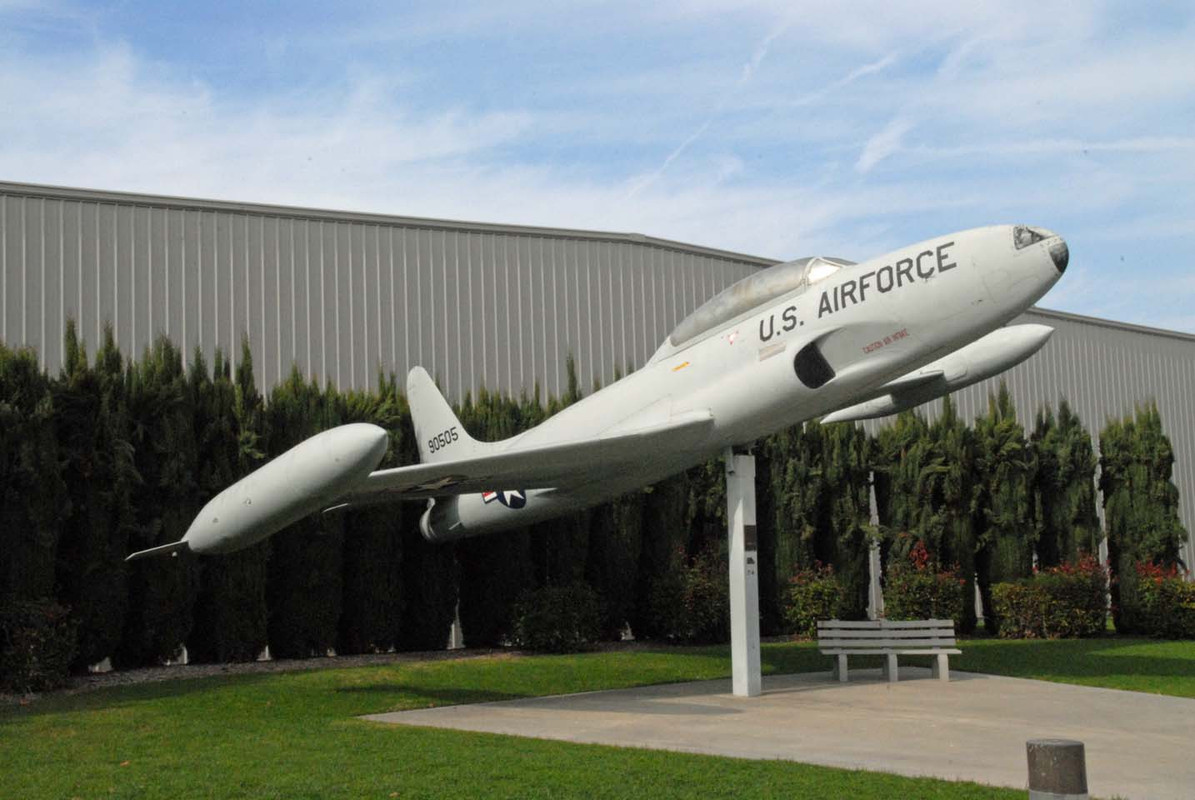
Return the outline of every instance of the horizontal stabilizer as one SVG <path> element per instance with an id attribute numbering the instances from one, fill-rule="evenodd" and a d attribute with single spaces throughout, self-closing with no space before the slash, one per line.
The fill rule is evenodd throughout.
<path id="1" fill-rule="evenodd" d="M 181 552 L 189 552 L 189 543 L 181 540 L 176 542 L 147 549 L 135 552 L 128 556 L 125 560 L 127 562 L 150 557 L 169 554 L 175 556 Z"/>

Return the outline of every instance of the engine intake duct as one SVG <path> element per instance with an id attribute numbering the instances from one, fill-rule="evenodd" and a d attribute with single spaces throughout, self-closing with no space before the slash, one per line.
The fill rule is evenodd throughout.
<path id="1" fill-rule="evenodd" d="M 835 377 L 835 372 L 821 352 L 816 342 L 811 342 L 802 348 L 797 354 L 794 360 L 794 366 L 798 379 L 806 386 L 811 389 L 818 389 Z"/>

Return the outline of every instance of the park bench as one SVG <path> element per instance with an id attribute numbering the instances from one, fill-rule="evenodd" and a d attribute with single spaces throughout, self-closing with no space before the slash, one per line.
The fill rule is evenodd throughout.
<path id="1" fill-rule="evenodd" d="M 898 666 L 897 659 L 899 655 L 936 655 L 932 666 L 933 676 L 945 681 L 949 680 L 948 655 L 962 653 L 956 647 L 953 620 L 890 621 L 886 620 L 856 621 L 824 620 L 818 622 L 818 642 L 820 653 L 836 656 L 835 673 L 841 683 L 848 680 L 847 658 L 852 655 L 885 655 L 884 674 L 890 682 L 898 681 Z"/>

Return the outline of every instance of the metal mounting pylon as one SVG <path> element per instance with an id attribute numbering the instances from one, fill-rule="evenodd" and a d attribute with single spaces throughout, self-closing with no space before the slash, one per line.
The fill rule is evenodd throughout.
<path id="1" fill-rule="evenodd" d="M 731 629 L 732 682 L 734 696 L 757 697 L 761 692 L 761 674 L 758 575 L 759 566 L 756 527 L 755 460 L 751 454 L 737 454 L 729 447 L 725 455 L 729 549 L 729 582 Z"/>

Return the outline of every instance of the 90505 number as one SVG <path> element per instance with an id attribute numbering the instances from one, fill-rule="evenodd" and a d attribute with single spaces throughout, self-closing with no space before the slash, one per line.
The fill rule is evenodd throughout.
<path id="1" fill-rule="evenodd" d="M 453 426 L 428 440 L 428 449 L 430 453 L 434 453 L 454 442 L 458 441 L 459 437 L 457 426 Z"/>

